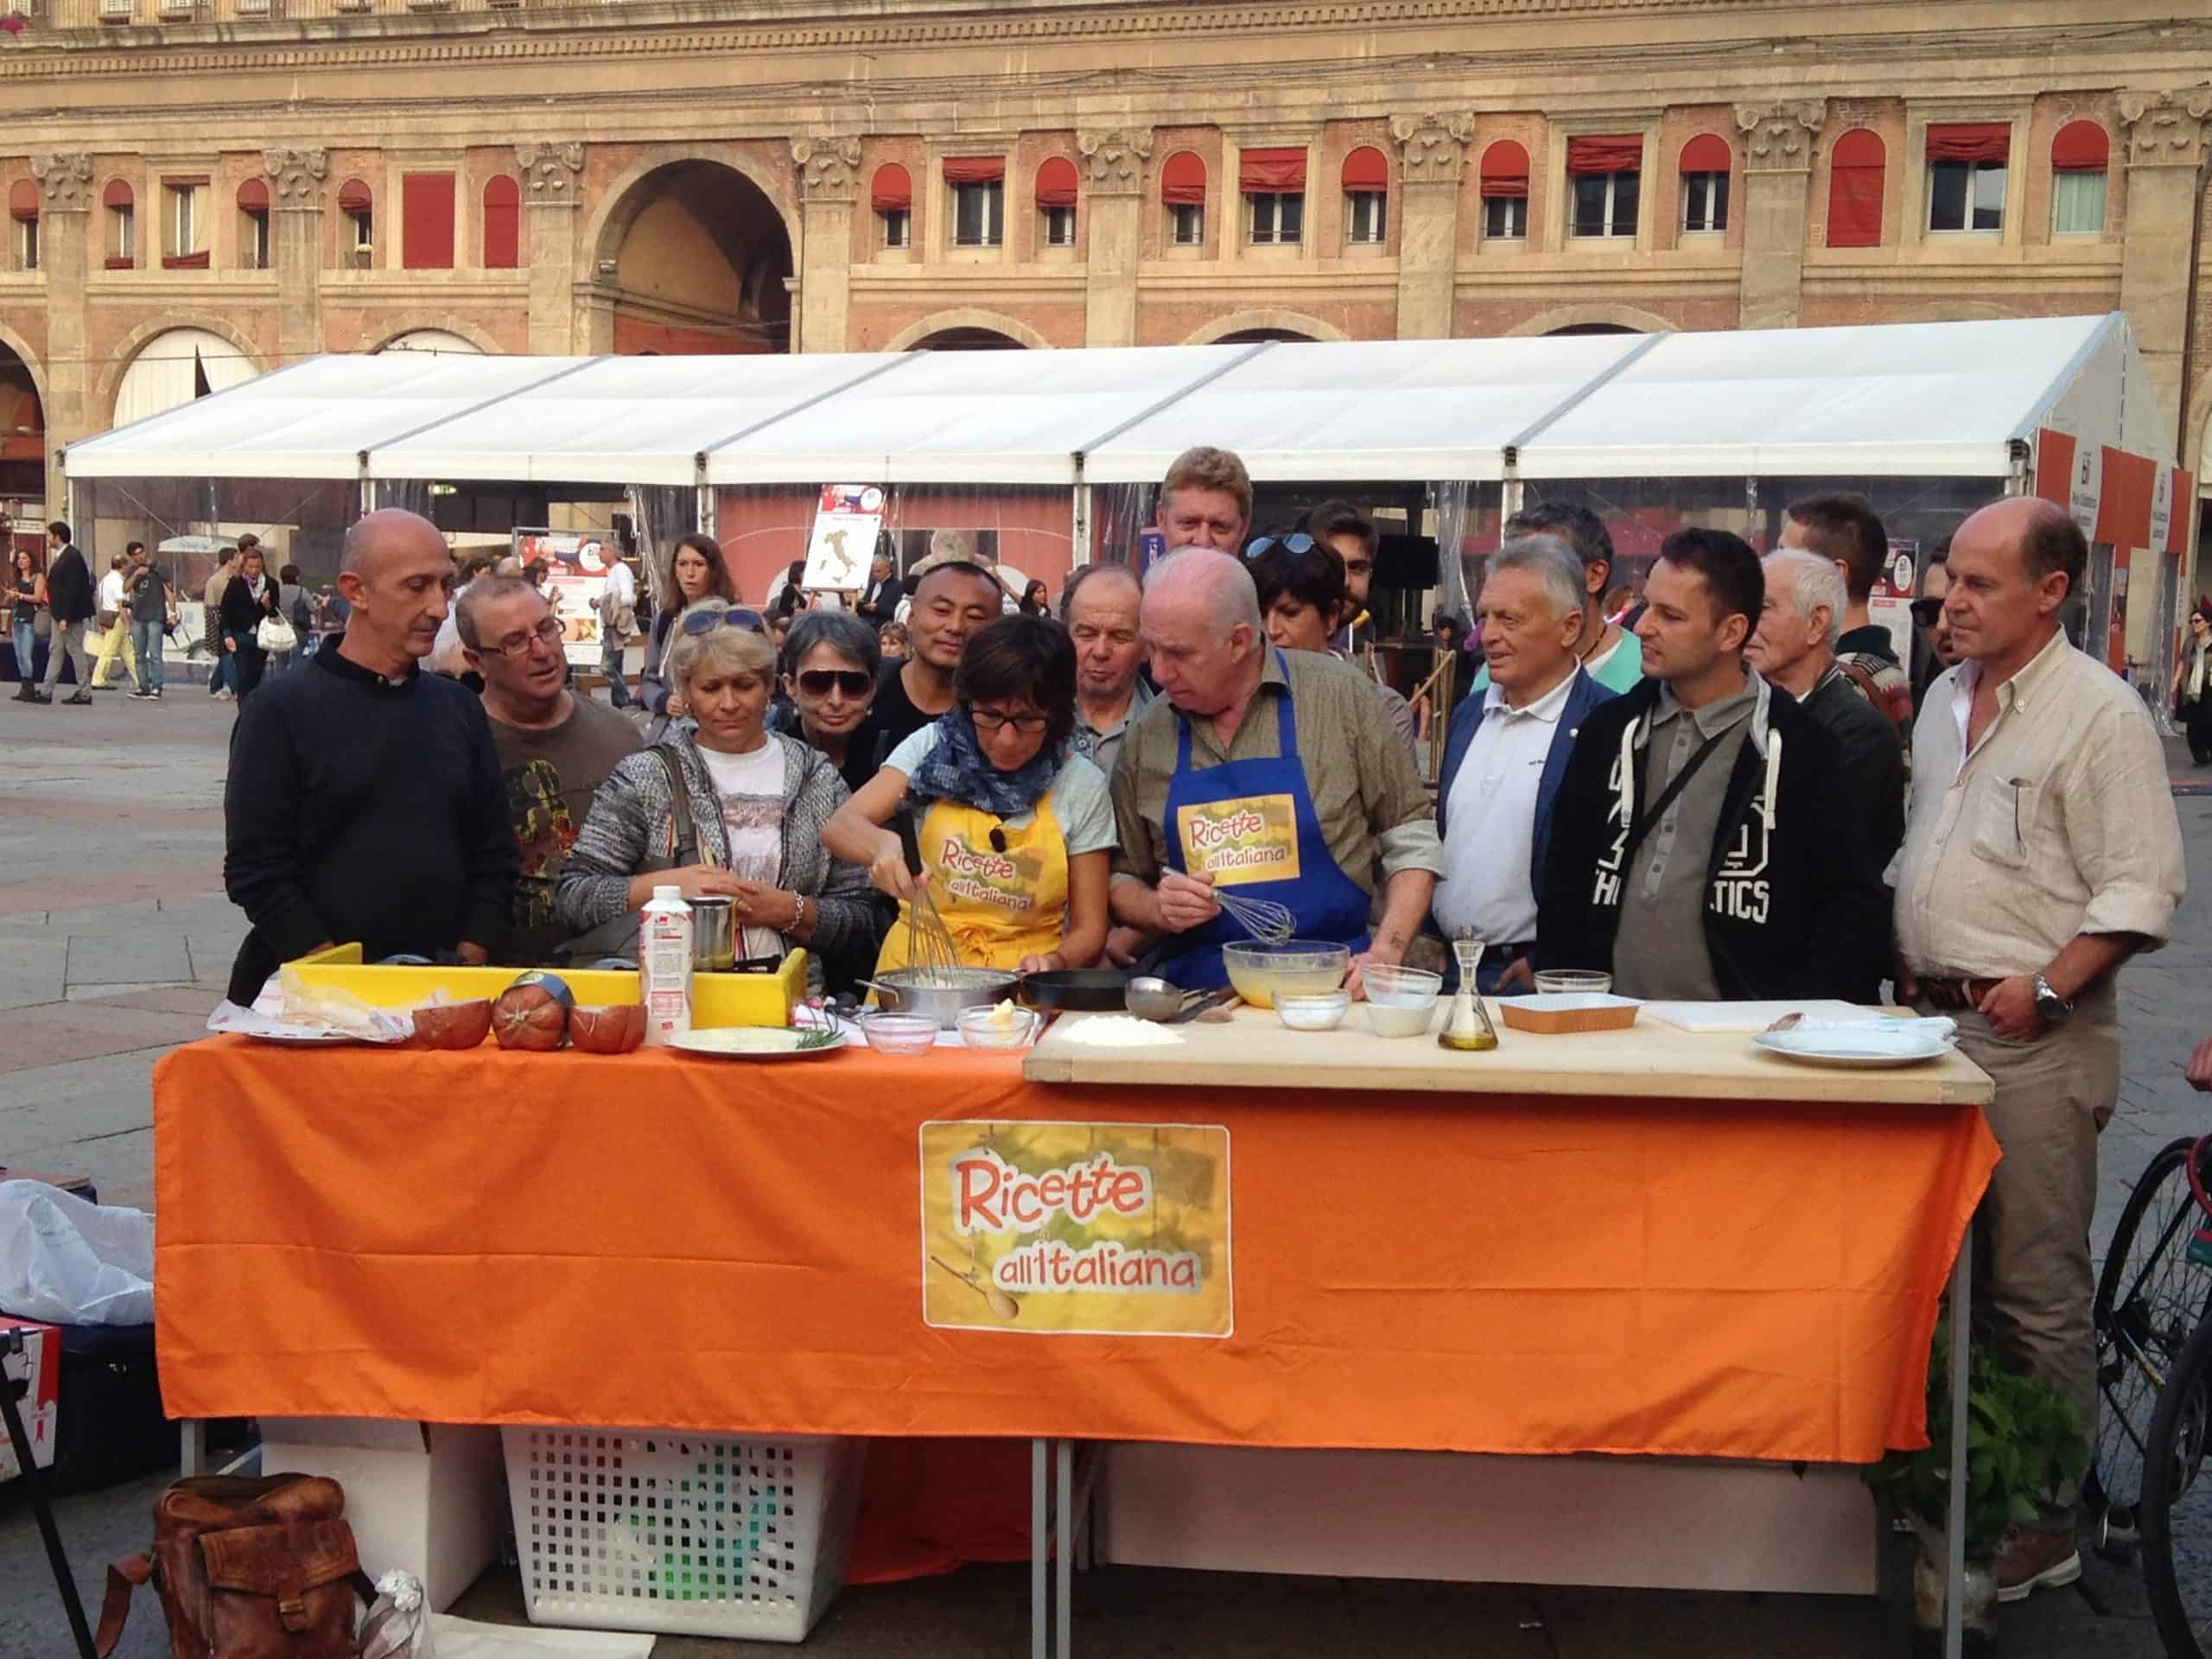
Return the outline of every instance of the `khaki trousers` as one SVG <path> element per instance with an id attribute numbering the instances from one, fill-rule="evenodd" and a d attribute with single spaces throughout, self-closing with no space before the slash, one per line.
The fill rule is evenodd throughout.
<path id="1" fill-rule="evenodd" d="M 1996 1096 L 1986 1115 L 2003 1154 L 1974 1219 L 1974 1324 L 1993 1337 L 2000 1356 L 2073 1399 L 2093 1444 L 2097 1418 L 2093 1320 L 2094 1274 L 2088 1243 L 2095 1206 L 2098 1135 L 2115 1109 L 2120 1083 L 2120 1030 L 2115 992 L 2109 982 L 2087 993 L 2069 1020 L 2031 1043 L 1996 1036 L 1984 1016 L 1970 1009 L 1955 1013 L 1960 1049 L 1993 1078 Z M 1936 1012 L 1923 1000 L 1921 1012 Z"/>

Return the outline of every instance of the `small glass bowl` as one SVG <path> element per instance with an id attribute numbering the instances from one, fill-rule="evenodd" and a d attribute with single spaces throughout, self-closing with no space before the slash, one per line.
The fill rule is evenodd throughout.
<path id="1" fill-rule="evenodd" d="M 933 1016 L 890 1011 L 878 1011 L 861 1016 L 860 1021 L 868 1046 L 878 1053 L 898 1056 L 918 1055 L 933 1047 L 939 1027 Z"/>
<path id="2" fill-rule="evenodd" d="M 1344 1017 L 1351 1001 L 1349 991 L 1340 988 L 1328 992 L 1306 993 L 1287 993 L 1278 990 L 1274 996 L 1274 1006 L 1282 1026 L 1295 1031 L 1327 1031 L 1335 1029 Z"/>
<path id="3" fill-rule="evenodd" d="M 1540 995 L 1604 995 L 1610 992 L 1612 982 L 1611 973 L 1593 970 L 1551 969 L 1536 971 L 1534 976 L 1535 988 Z"/>
<path id="4" fill-rule="evenodd" d="M 963 1043 L 969 1047 L 989 1050 L 1007 1050 L 1026 1046 L 1034 1035 L 1040 1017 L 1033 1010 L 1015 1008 L 1011 1024 L 993 1025 L 997 1011 L 995 1006 L 961 1009 L 954 1022 Z"/>

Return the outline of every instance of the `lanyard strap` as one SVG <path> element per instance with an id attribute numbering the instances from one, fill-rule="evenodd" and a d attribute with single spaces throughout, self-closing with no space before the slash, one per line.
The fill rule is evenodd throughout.
<path id="1" fill-rule="evenodd" d="M 1732 724 L 1707 740 L 1694 754 L 1631 829 L 1623 853 L 1620 870 L 1624 880 L 1640 846 L 1718 746 L 1735 730 Z"/>

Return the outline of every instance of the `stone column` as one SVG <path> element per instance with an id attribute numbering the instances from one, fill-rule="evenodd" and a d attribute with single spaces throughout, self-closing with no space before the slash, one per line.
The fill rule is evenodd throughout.
<path id="1" fill-rule="evenodd" d="M 798 302 L 795 349 L 801 353 L 836 353 L 847 348 L 854 218 L 861 152 L 859 138 L 850 136 L 813 136 L 791 140 L 791 150 L 798 175 L 802 222 Z"/>
<path id="2" fill-rule="evenodd" d="M 280 365 L 316 353 L 323 348 L 320 315 L 320 290 L 323 245 L 323 184 L 327 174 L 327 151 L 321 148 L 272 148 L 264 152 L 263 166 L 270 196 L 270 262 L 278 281 L 279 309 L 277 348 Z"/>
<path id="3" fill-rule="evenodd" d="M 1735 118 L 1745 137 L 1742 200 L 1737 210 L 1743 230 L 1739 326 L 1745 329 L 1793 327 L 1798 324 L 1815 139 L 1826 120 L 1825 100 L 1806 99 L 1737 106 Z"/>
<path id="4" fill-rule="evenodd" d="M 2198 461 L 2192 436 L 2180 430 L 2183 416 L 2179 406 L 2192 268 L 2193 228 L 2202 183 L 2207 119 L 2212 117 L 2212 92 L 2125 92 L 2118 101 L 2119 115 L 2127 135 L 2126 219 L 2122 259 L 2120 306 L 2128 315 L 2181 465 L 2194 469 Z"/>
<path id="5" fill-rule="evenodd" d="M 93 162 L 88 152 L 34 154 L 29 166 L 40 188 L 39 269 L 43 277 L 48 329 L 46 349 L 47 385 L 43 405 L 49 458 L 55 450 L 105 428 L 104 414 L 92 409 L 96 376 L 91 361 L 86 284 L 90 260 L 89 219 L 93 200 Z M 49 462 L 47 486 L 49 518 L 66 515 L 62 476 Z"/>
<path id="6" fill-rule="evenodd" d="M 1465 148 L 1474 125 L 1471 114 L 1394 116 L 1389 129 L 1400 153 L 1397 337 L 1403 339 L 1445 339 L 1453 333 L 1459 186 Z"/>
<path id="7" fill-rule="evenodd" d="M 1092 346 L 1127 346 L 1137 344 L 1137 276 L 1142 256 L 1144 191 L 1153 139 L 1148 129 L 1078 130 L 1077 145 L 1086 171 L 1086 344 Z"/>
<path id="8" fill-rule="evenodd" d="M 527 213 L 527 256 L 530 270 L 528 350 L 535 355 L 565 355 L 575 350 L 576 211 L 581 202 L 580 181 L 585 150 L 581 143 L 524 143 L 515 148 Z"/>

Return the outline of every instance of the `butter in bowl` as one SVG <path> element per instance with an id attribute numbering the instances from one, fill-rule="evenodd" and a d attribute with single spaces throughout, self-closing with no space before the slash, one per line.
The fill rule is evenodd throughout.
<path id="1" fill-rule="evenodd" d="M 1509 1027 L 1537 1034 L 1568 1034 L 1628 1028 L 1635 1024 L 1641 1005 L 1638 1001 L 1599 992 L 1558 992 L 1498 999 L 1495 1004 Z"/>

